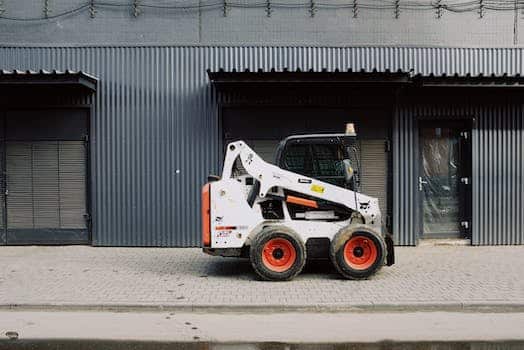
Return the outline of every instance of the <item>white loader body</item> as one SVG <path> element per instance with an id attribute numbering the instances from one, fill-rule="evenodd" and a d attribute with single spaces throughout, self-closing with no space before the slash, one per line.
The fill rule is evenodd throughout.
<path id="1" fill-rule="evenodd" d="M 210 183 L 209 192 L 209 207 L 204 219 L 204 237 L 204 245 L 209 254 L 209 248 L 221 249 L 226 248 L 233 249 L 248 246 L 255 235 L 269 225 L 285 226 L 295 231 L 304 243 L 311 238 L 326 238 L 330 240 L 343 228 L 353 224 L 365 225 L 378 234 L 383 235 L 379 199 L 288 171 L 266 162 L 241 140 L 228 144 L 221 179 Z M 281 198 L 283 202 L 283 218 L 277 220 L 264 218 L 260 204 L 272 198 Z M 323 201 L 344 207 L 358 214 L 339 221 L 330 210 L 315 209 L 316 200 Z M 287 203 L 297 203 L 297 201 L 313 208 L 299 217 L 291 217 Z M 235 176 L 233 169 L 238 158 L 247 173 Z M 292 191 L 296 196 L 286 196 L 285 192 Z M 252 203 L 248 200 L 252 197 Z"/>

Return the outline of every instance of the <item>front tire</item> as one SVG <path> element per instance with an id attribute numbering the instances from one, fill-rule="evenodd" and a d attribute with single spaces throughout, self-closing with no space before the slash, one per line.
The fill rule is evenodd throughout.
<path id="1" fill-rule="evenodd" d="M 384 239 L 377 233 L 368 227 L 364 226 L 358 226 L 343 229 L 335 236 L 330 245 L 330 257 L 332 262 L 341 275 L 348 279 L 366 279 L 377 272 L 384 265 L 387 253 Z"/>
<path id="2" fill-rule="evenodd" d="M 267 227 L 255 236 L 250 248 L 250 258 L 253 268 L 261 279 L 271 281 L 284 281 L 292 279 L 303 270 L 306 260 L 306 250 L 305 246 L 296 233 L 287 227 L 277 226 L 273 227 Z"/>

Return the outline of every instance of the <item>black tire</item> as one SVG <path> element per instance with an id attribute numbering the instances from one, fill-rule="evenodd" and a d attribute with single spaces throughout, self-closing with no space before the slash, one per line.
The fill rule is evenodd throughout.
<path id="1" fill-rule="evenodd" d="M 283 281 L 290 280 L 300 273 L 303 269 L 306 262 L 306 249 L 304 244 L 295 232 L 287 227 L 279 226 L 270 226 L 265 228 L 256 235 L 250 246 L 250 260 L 254 270 L 261 279 L 269 281 Z M 291 264 L 288 254 L 287 262 L 291 265 L 289 267 L 281 266 L 286 270 L 278 271 L 271 269 L 271 265 L 267 259 L 267 254 L 264 258 L 264 248 L 267 244 L 271 245 L 275 242 L 282 242 L 282 240 L 287 240 L 286 247 L 290 249 L 294 249 L 295 257 Z M 278 261 L 286 258 L 285 252 L 283 256 L 273 257 Z"/>
<path id="2" fill-rule="evenodd" d="M 377 233 L 370 228 L 364 225 L 344 228 L 337 233 L 330 244 L 330 258 L 333 264 L 342 276 L 348 279 L 367 279 L 381 269 L 385 262 L 387 252 L 385 242 L 381 235 Z M 364 257 L 369 250 L 369 259 L 365 260 L 360 266 L 356 265 L 350 265 L 345 254 L 346 245 L 351 240 L 356 243 L 364 242 L 364 248 L 357 244 L 356 248 L 361 250 L 350 250 L 348 245 L 349 256 L 353 255 L 358 257 L 355 252 L 363 254 Z"/>

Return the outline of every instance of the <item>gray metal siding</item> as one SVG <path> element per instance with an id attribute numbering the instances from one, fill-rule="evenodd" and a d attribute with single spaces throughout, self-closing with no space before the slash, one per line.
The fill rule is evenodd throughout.
<path id="1" fill-rule="evenodd" d="M 475 124 L 472 131 L 472 241 L 473 245 L 524 244 L 524 199 L 522 184 L 524 176 L 524 163 L 522 158 L 524 147 L 523 106 L 519 104 L 500 104 L 488 105 L 449 105 L 443 104 L 435 105 L 403 106 L 398 112 L 395 119 L 393 147 L 394 147 L 394 231 L 397 244 L 406 245 L 414 245 L 417 241 L 418 232 L 417 151 L 418 135 L 417 120 L 424 119 L 475 118 Z"/>
<path id="2" fill-rule="evenodd" d="M 416 245 L 417 241 L 417 228 L 416 187 L 416 164 L 417 160 L 416 153 L 417 134 L 414 124 L 413 112 L 405 109 L 400 109 L 395 112 L 393 131 L 393 189 L 392 218 L 393 224 L 392 228 L 395 244 L 402 245 Z"/>
<path id="3" fill-rule="evenodd" d="M 192 246 L 200 244 L 199 203 L 199 188 L 209 172 L 217 173 L 219 161 L 219 125 L 215 91 L 210 87 L 205 70 L 218 68 L 244 70 L 296 68 L 320 70 L 349 69 L 408 70 L 413 69 L 415 73 L 514 74 L 524 71 L 522 49 L 401 48 L 372 47 L 340 48 L 289 47 L 64 47 L 42 48 L 0 47 L 0 67 L 6 69 L 64 69 L 81 70 L 96 76 L 100 79 L 92 110 L 91 126 L 91 185 L 93 224 L 93 244 L 98 245 L 160 246 Z M 393 221 L 398 244 L 414 244 L 413 162 L 410 157 L 414 151 L 412 122 L 408 112 L 400 111 L 395 122 L 394 214 Z M 504 217 L 482 218 L 488 221 L 484 232 L 475 222 L 475 243 L 486 243 L 491 229 L 501 227 L 508 214 L 496 209 Z M 495 130 L 478 132 L 500 146 L 506 145 L 505 140 L 521 141 L 517 135 Z M 499 154 L 490 154 L 488 149 L 479 155 L 487 154 L 497 167 L 507 166 L 504 159 L 507 155 L 498 149 Z M 495 204 L 482 201 L 482 208 L 474 208 L 478 218 Z M 504 186 L 510 190 L 521 178 L 518 172 Z M 508 242 L 522 242 L 522 237 L 517 238 L 519 223 Z M 502 202 L 502 193 L 492 192 L 492 197 Z M 478 196 L 484 196 L 485 188 L 477 187 Z M 486 126 L 494 126 L 495 120 L 485 119 Z M 483 186 L 488 186 L 493 179 L 482 179 Z M 511 197 L 515 202 L 521 198 Z"/>
<path id="4" fill-rule="evenodd" d="M 472 243 L 476 245 L 509 244 L 524 244 L 524 198 L 522 184 L 524 176 L 524 163 L 522 158 L 524 147 L 523 106 L 519 104 L 503 106 L 491 105 L 486 108 L 477 110 L 480 115 L 478 119 L 478 126 L 474 135 L 473 182 L 473 234 Z"/>
<path id="5" fill-rule="evenodd" d="M 161 44 L 178 45 L 226 45 L 231 46 L 254 45 L 296 45 L 304 46 L 327 45 L 335 46 L 382 45 L 401 45 L 489 47 L 517 47 L 523 44 L 523 19 L 513 1 L 469 2 L 467 6 L 459 6 L 463 11 L 456 11 L 457 2 L 453 1 L 443 3 L 428 1 L 340 1 L 329 1 L 317 2 L 289 0 L 277 1 L 209 1 L 189 0 L 179 1 L 165 0 L 123 1 L 49 0 L 1 0 L 0 5 L 2 12 L 0 22 L 0 42 L 26 45 L 94 44 L 107 44 L 132 45 L 136 43 L 155 45 Z M 46 7 L 52 17 L 83 5 L 82 10 L 58 18 L 38 21 L 12 21 L 5 18 L 42 18 Z M 183 9 L 168 9 L 163 6 L 187 7 Z M 95 12 L 91 16 L 89 4 L 93 4 Z M 162 5 L 163 8 L 151 8 L 151 4 Z M 117 6 L 104 6 L 103 3 L 120 4 Z M 266 5 L 271 9 L 268 17 Z"/>

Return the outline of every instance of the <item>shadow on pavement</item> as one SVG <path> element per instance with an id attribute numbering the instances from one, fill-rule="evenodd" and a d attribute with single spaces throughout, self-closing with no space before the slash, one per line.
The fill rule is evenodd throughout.
<path id="1" fill-rule="evenodd" d="M 244 258 L 220 258 L 218 259 L 214 259 L 207 264 L 203 273 L 210 278 L 215 277 L 223 277 L 250 280 L 258 280 L 249 260 Z M 317 260 L 312 260 L 307 262 L 301 275 L 312 276 L 317 275 L 323 278 L 338 278 L 340 277 L 330 261 L 326 259 L 319 259 Z"/>
<path id="2" fill-rule="evenodd" d="M 224 277 L 241 279 L 254 280 L 256 279 L 255 273 L 253 271 L 249 260 L 240 258 L 217 258 L 210 261 L 205 266 L 204 274 L 210 277 Z"/>

